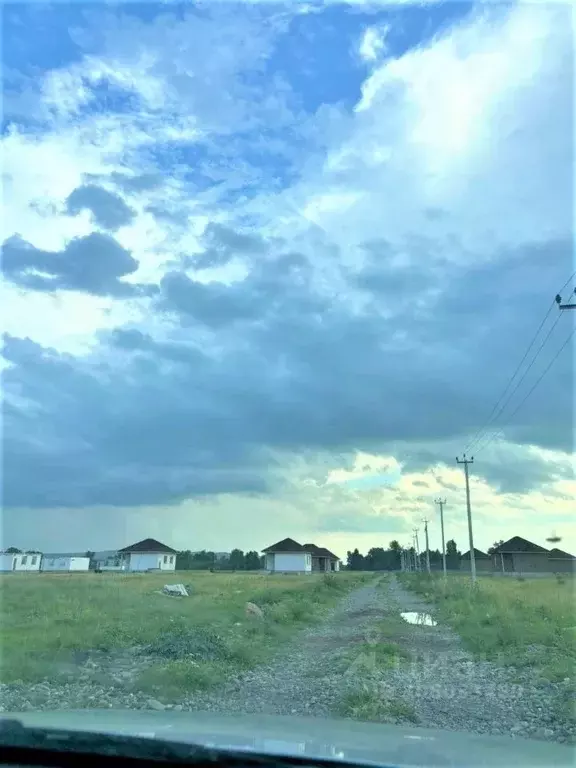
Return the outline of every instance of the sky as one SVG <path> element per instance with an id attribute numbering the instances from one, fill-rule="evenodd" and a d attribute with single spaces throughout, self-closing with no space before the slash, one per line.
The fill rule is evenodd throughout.
<path id="1" fill-rule="evenodd" d="M 179 549 L 261 549 L 286 536 L 331 548 L 340 555 L 398 541 L 407 547 L 428 518 L 431 547 L 441 546 L 437 498 L 445 499 L 445 530 L 463 552 L 468 549 L 464 472 L 455 459 L 467 450 L 476 548 L 519 534 L 543 546 L 554 535 L 568 551 L 576 551 L 574 452 L 574 312 L 558 310 L 553 297 L 573 292 L 573 166 L 574 19 L 570 3 L 301 2 L 230 3 L 17 3 L 4 7 L 2 151 L 4 213 L 0 299 L 2 330 L 2 545 L 51 551 L 114 549 L 151 536 Z M 537 329 L 539 334 L 517 378 L 507 387 Z"/>

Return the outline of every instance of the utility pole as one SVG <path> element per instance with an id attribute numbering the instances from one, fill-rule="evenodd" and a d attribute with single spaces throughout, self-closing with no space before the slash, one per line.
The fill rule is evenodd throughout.
<path id="1" fill-rule="evenodd" d="M 571 303 L 562 304 L 562 299 L 560 295 L 558 294 L 555 298 L 555 300 L 558 305 L 560 310 L 572 309 L 576 309 L 576 304 L 575 302 Z M 576 287 L 574 290 L 574 294 L 576 295 Z"/>
<path id="2" fill-rule="evenodd" d="M 419 547 L 418 532 L 418 528 L 413 528 L 414 536 L 415 556 L 415 560 L 416 570 L 420 571 L 421 569 L 420 556 Z"/>
<path id="3" fill-rule="evenodd" d="M 443 512 L 443 508 L 446 503 L 446 499 L 441 499 L 439 498 L 435 500 L 435 503 L 439 505 L 440 511 L 441 532 L 442 548 L 442 554 L 443 572 L 445 579 L 447 575 L 446 559 L 445 546 L 444 523 Z"/>
<path id="4" fill-rule="evenodd" d="M 425 519 L 422 521 L 424 524 L 425 533 L 426 553 L 426 566 L 428 574 L 432 573 L 431 572 L 430 563 L 429 547 L 428 526 L 429 520 Z"/>
<path id="5" fill-rule="evenodd" d="M 474 458 L 467 459 L 465 454 L 463 454 L 463 459 L 456 458 L 456 462 L 463 465 L 464 467 L 466 486 L 466 495 L 467 511 L 470 554 L 471 578 L 474 584 L 476 581 L 476 571 L 472 524 L 470 499 L 469 476 L 468 465 L 473 463 Z"/>

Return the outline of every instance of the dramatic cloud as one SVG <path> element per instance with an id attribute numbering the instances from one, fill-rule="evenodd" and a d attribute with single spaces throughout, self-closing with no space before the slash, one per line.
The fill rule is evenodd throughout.
<path id="1" fill-rule="evenodd" d="M 18 237 L 9 238 L 2 246 L 2 262 L 4 272 L 10 280 L 25 288 L 41 291 L 72 290 L 83 291 L 90 294 L 104 296 L 126 297 L 134 295 L 137 291 L 137 286 L 123 282 L 119 279 L 132 274 L 138 269 L 138 262 L 109 235 L 93 233 L 87 236 L 70 240 L 63 251 L 51 252 L 43 251 Z"/>
<path id="2" fill-rule="evenodd" d="M 131 222 L 135 214 L 120 196 L 95 185 L 82 185 L 74 190 L 67 198 L 67 210 L 70 215 L 76 215 L 85 209 L 92 212 L 95 222 L 103 228 L 113 231 Z"/>
<path id="3" fill-rule="evenodd" d="M 210 540 L 209 520 L 251 519 L 269 539 L 318 533 L 335 546 L 406 536 L 438 493 L 450 495 L 449 523 L 464 536 L 462 474 L 454 459 L 471 442 L 474 503 L 486 546 L 510 525 L 547 509 L 537 537 L 552 523 L 564 527 L 574 481 L 572 457 L 574 393 L 573 346 L 563 347 L 573 329 L 573 318 L 552 303 L 573 270 L 573 82 L 570 9 L 559 5 L 440 5 L 418 10 L 312 5 L 307 9 L 257 3 L 175 11 L 170 6 L 63 13 L 53 32 L 63 54 L 33 80 L 17 49 L 9 49 L 8 129 L 4 137 L 8 210 L 3 256 L 2 303 L 11 319 L 4 349 L 4 506 L 36 520 L 47 510 L 64 518 L 94 506 L 146 511 L 146 535 L 156 535 L 155 515 L 166 515 L 183 531 L 191 514 Z M 526 364 L 539 352 L 502 414 L 485 424 L 547 310 L 551 309 Z M 37 33 L 33 16 L 20 20 L 31 40 Z M 36 324 L 30 319 L 31 306 L 42 308 Z"/>

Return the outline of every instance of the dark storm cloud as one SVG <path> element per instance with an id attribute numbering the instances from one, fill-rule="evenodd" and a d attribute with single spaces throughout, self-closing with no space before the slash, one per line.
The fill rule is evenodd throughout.
<path id="1" fill-rule="evenodd" d="M 76 290 L 99 296 L 124 297 L 140 294 L 149 289 L 124 282 L 120 279 L 134 273 L 138 267 L 138 262 L 112 236 L 94 232 L 89 235 L 71 239 L 62 251 L 46 251 L 39 249 L 17 236 L 11 237 L 2 244 L 2 267 L 6 278 L 23 287 L 37 291 Z"/>
<path id="2" fill-rule="evenodd" d="M 71 192 L 66 201 L 68 215 L 76 215 L 85 210 L 89 210 L 92 214 L 96 223 L 105 229 L 113 231 L 130 223 L 135 215 L 133 211 L 118 194 L 110 192 L 103 188 L 95 185 L 82 185 Z"/>
<path id="3" fill-rule="evenodd" d="M 161 297 L 158 302 L 162 309 L 178 314 L 186 324 L 193 321 L 216 329 L 240 321 L 255 321 L 280 311 L 291 315 L 304 313 L 308 316 L 327 308 L 327 302 L 320 297 L 311 294 L 306 284 L 311 274 L 310 265 L 301 254 L 286 254 L 276 259 L 257 262 L 249 276 L 245 280 L 229 285 L 218 282 L 201 283 L 180 272 L 169 272 L 161 281 Z"/>
<path id="4" fill-rule="evenodd" d="M 261 238 L 252 234 L 240 233 L 223 225 L 216 223 L 210 223 L 206 228 L 201 239 L 203 250 L 188 259 L 187 264 L 197 269 L 205 269 L 223 266 L 235 257 L 253 256 L 265 253 L 266 249 L 265 241 Z"/>
<path id="5" fill-rule="evenodd" d="M 544 311 L 570 270 L 570 252 L 566 243 L 502 255 L 499 262 L 469 269 L 443 268 L 443 291 L 423 305 L 399 306 L 391 320 L 373 301 L 362 312 L 337 296 L 315 291 L 311 267 L 301 254 L 257 258 L 248 278 L 232 285 L 199 283 L 174 272 L 162 283 L 161 306 L 179 320 L 187 342 L 158 341 L 136 329 L 122 328 L 102 335 L 98 366 L 8 337 L 5 355 L 11 364 L 3 376 L 8 407 L 5 423 L 5 502 L 8 506 L 166 503 L 188 496 L 225 492 L 266 492 L 277 483 L 268 450 L 303 451 L 392 450 L 411 467 L 429 467 L 441 461 L 451 463 L 470 435 L 483 423 Z M 505 432 L 507 437 L 561 449 L 571 442 L 571 360 L 564 355 Z M 543 463 L 517 455 L 513 462 L 478 461 L 473 468 L 505 489 L 526 489 L 546 478 Z M 196 332 L 217 329 L 213 354 L 195 345 Z M 559 323 L 562 339 L 569 328 Z"/>

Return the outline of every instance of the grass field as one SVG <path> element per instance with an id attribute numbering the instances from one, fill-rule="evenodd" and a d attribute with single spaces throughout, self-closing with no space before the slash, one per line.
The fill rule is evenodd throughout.
<path id="1" fill-rule="evenodd" d="M 137 687 L 153 690 L 170 687 L 176 691 L 207 687 L 238 671 L 265 660 L 296 630 L 318 619 L 347 591 L 360 583 L 366 576 L 343 573 L 337 575 L 275 576 L 257 574 L 188 572 L 173 574 L 171 582 L 183 581 L 191 590 L 190 598 L 172 598 L 158 593 L 166 580 L 166 575 L 74 574 L 11 574 L 0 578 L 2 592 L 0 654 L 0 676 L 2 681 L 50 679 L 58 660 L 74 657 L 75 652 L 93 650 L 112 654 L 122 649 L 147 646 L 159 661 L 145 668 L 137 682 Z M 246 601 L 255 602 L 265 613 L 265 619 L 248 618 L 245 614 Z"/>
<path id="2" fill-rule="evenodd" d="M 555 682 L 568 677 L 573 680 L 576 665 L 576 626 L 574 580 L 554 577 L 535 579 L 478 578 L 476 587 L 472 588 L 469 576 L 451 574 L 445 582 L 441 575 L 402 574 L 402 583 L 436 604 L 438 618 L 456 630 L 467 646 L 476 656 L 493 660 L 503 664 L 534 668 L 536 673 Z"/>

